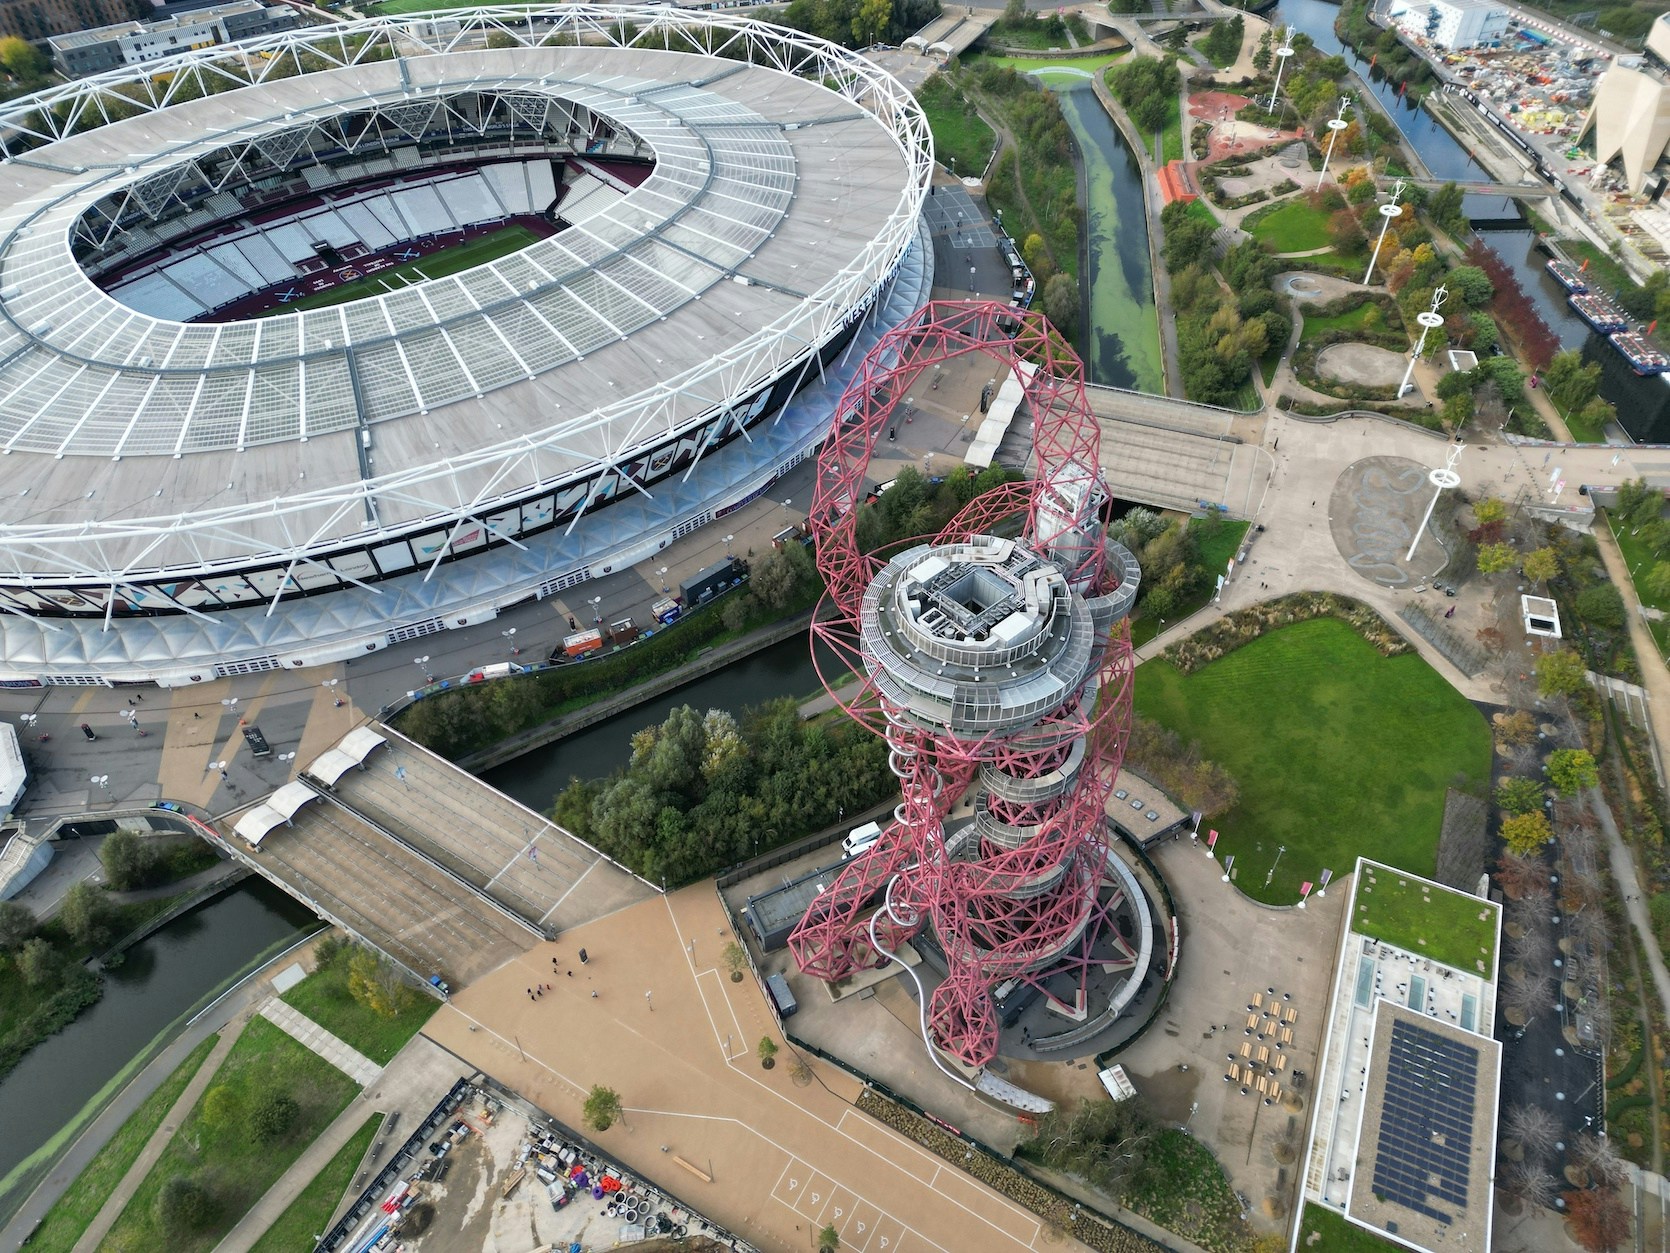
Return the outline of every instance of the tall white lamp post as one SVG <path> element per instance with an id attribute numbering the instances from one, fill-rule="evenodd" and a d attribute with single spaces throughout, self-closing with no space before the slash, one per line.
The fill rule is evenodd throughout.
<path id="1" fill-rule="evenodd" d="M 1399 216 L 1401 211 L 1397 203 L 1405 185 L 1401 179 L 1395 183 L 1390 202 L 1380 206 L 1378 211 L 1384 220 L 1363 281 L 1364 286 L 1369 284 L 1383 241 L 1391 220 Z"/>
<path id="2" fill-rule="evenodd" d="M 1284 30 L 1282 45 L 1274 51 L 1278 61 L 1278 67 L 1270 100 L 1269 110 L 1272 116 L 1275 112 L 1276 104 L 1286 60 L 1294 55 L 1295 49 L 1291 46 L 1294 27 L 1288 25 Z"/>
<path id="3" fill-rule="evenodd" d="M 1350 124 L 1343 118 L 1349 103 L 1349 97 L 1341 96 L 1336 117 L 1327 123 L 1330 134 L 1317 184 L 1318 190 L 1322 186 L 1331 157 L 1331 152 L 1340 131 L 1346 129 Z"/>
<path id="4" fill-rule="evenodd" d="M 1399 400 L 1409 390 L 1415 363 L 1423 353 L 1425 341 L 1430 332 L 1443 324 L 1443 317 L 1436 311 L 1447 297 L 1447 289 L 1441 285 L 1433 293 L 1431 309 L 1417 314 L 1416 319 L 1421 328 L 1421 334 L 1414 349 L 1397 394 Z"/>
<path id="5" fill-rule="evenodd" d="M 1456 488 L 1461 480 L 1455 466 L 1466 445 L 1459 443 L 1450 444 L 1445 467 L 1431 469 L 1428 477 L 1435 490 L 1406 557 L 1406 561 L 1412 560 L 1416 548 L 1425 531 L 1439 498 L 1444 490 Z"/>

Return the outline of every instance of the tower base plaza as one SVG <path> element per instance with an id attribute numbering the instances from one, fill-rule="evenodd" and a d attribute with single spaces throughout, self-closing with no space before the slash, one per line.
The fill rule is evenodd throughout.
<path id="1" fill-rule="evenodd" d="M 928 1253 L 935 1250 L 999 1253 L 1036 1248 L 1045 1233 L 1042 1220 L 854 1108 L 864 1085 L 832 1065 L 808 1057 L 815 1079 L 799 1087 L 786 1051 L 773 1070 L 763 1070 L 756 1049 L 762 1036 L 782 1041 L 756 981 L 731 982 L 720 955 L 734 936 L 711 885 L 700 885 L 626 908 L 536 947 L 454 997 L 424 1029 L 430 1038 L 572 1127 L 583 1130 L 582 1104 L 593 1084 L 618 1091 L 626 1116 L 605 1133 L 586 1132 L 609 1156 L 763 1249 L 808 1250 L 822 1227 L 835 1226 L 843 1249 L 864 1253 Z M 535 1001 L 527 987 L 543 980 L 553 988 Z M 565 973 L 553 978 L 551 956 Z"/>

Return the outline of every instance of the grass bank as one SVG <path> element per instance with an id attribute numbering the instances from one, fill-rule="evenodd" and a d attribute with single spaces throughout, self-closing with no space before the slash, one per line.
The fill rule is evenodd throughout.
<path id="1" fill-rule="evenodd" d="M 1281 203 L 1251 216 L 1242 224 L 1256 240 L 1277 254 L 1312 251 L 1331 244 L 1327 213 L 1312 207 L 1303 197 Z"/>
<path id="2" fill-rule="evenodd" d="M 97 1153 L 49 1211 L 28 1242 L 34 1253 L 70 1253 L 102 1206 L 126 1174 L 215 1045 L 219 1035 L 212 1035 L 200 1043 L 162 1084 L 135 1111 Z"/>
<path id="3" fill-rule="evenodd" d="M 252 1253 L 296 1253 L 312 1246 L 316 1234 L 324 1231 L 352 1181 L 354 1172 L 363 1158 L 383 1118 L 382 1113 L 372 1113 L 348 1142 L 319 1172 L 252 1248 Z"/>
<path id="4" fill-rule="evenodd" d="M 352 1080 L 268 1021 L 258 1017 L 251 1020 L 228 1055 L 214 1081 L 188 1115 L 111 1230 L 106 1244 L 108 1248 L 167 1249 L 171 1253 L 204 1253 L 214 1247 L 359 1091 Z M 195 1221 L 165 1225 L 159 1211 L 159 1195 L 175 1177 L 193 1180 L 205 1196 Z M 266 1141 L 253 1134 L 250 1116 L 264 1096 L 274 1092 L 288 1094 L 298 1106 L 288 1130 Z"/>
<path id="5" fill-rule="evenodd" d="M 316 1022 L 379 1065 L 386 1065 L 434 1013 L 438 1003 L 425 994 L 417 1002 L 391 1019 L 375 1013 L 353 997 L 349 985 L 349 961 L 354 948 L 345 944 L 336 947 L 327 963 L 284 993 L 280 999 Z"/>

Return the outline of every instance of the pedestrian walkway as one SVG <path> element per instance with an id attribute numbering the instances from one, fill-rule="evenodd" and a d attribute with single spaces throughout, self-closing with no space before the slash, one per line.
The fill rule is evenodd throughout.
<path id="1" fill-rule="evenodd" d="M 221 1065 L 241 1034 L 243 1020 L 228 1024 L 198 1070 L 157 1128 L 138 1157 L 101 1208 L 91 1224 L 73 1249 L 72 1253 L 92 1253 L 100 1247 L 108 1233 L 200 1097 L 215 1077 Z"/>
<path id="2" fill-rule="evenodd" d="M 262 1004 L 261 1015 L 364 1087 L 376 1081 L 383 1069 L 314 1021 L 274 996 Z"/>

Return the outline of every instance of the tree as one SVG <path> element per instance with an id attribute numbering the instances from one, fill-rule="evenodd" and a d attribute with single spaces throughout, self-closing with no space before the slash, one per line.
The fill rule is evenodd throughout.
<path id="1" fill-rule="evenodd" d="M 111 940 L 112 918 L 109 902 L 102 892 L 91 884 L 84 881 L 73 886 L 65 895 L 60 905 L 58 919 L 72 939 L 79 945 L 90 950 L 101 948 Z"/>
<path id="2" fill-rule="evenodd" d="M 0 950 L 9 952 L 18 949 L 29 939 L 34 936 L 37 924 L 34 914 L 25 906 L 15 901 L 0 902 Z"/>
<path id="3" fill-rule="evenodd" d="M 279 1090 L 268 1090 L 260 1096 L 251 1112 L 250 1123 L 258 1138 L 269 1143 L 281 1140 L 295 1125 L 301 1113 L 299 1103 L 286 1092 Z"/>
<path id="4" fill-rule="evenodd" d="M 1509 1107 L 1503 1121 L 1504 1138 L 1518 1143 L 1525 1159 L 1543 1161 L 1552 1152 L 1559 1137 L 1560 1125 L 1546 1109 L 1537 1105 L 1518 1105 Z"/>
<path id="5" fill-rule="evenodd" d="M 1616 630 L 1624 626 L 1626 613 L 1621 594 L 1616 587 L 1609 583 L 1600 583 L 1581 592 L 1573 599 L 1573 608 L 1578 618 L 1589 625 L 1603 629 Z"/>
<path id="6" fill-rule="evenodd" d="M 46 941 L 37 937 L 25 942 L 14 958 L 21 978 L 31 987 L 41 987 L 56 979 L 61 971 L 63 960 L 58 951 Z"/>
<path id="7" fill-rule="evenodd" d="M 858 47 L 867 47 L 875 43 L 889 30 L 892 20 L 892 0 L 862 0 L 851 24 L 854 39 Z"/>
<path id="8" fill-rule="evenodd" d="M 751 591 L 770 609 L 779 611 L 788 607 L 800 593 L 811 570 L 812 562 L 806 551 L 798 542 L 788 542 L 770 552 L 754 563 L 750 571 L 749 584 Z"/>
<path id="9" fill-rule="evenodd" d="M 1533 779 L 1517 776 L 1504 777 L 1496 789 L 1495 800 L 1499 808 L 1510 816 L 1543 810 L 1543 786 Z"/>
<path id="10" fill-rule="evenodd" d="M 156 1210 L 158 1221 L 165 1230 L 172 1233 L 196 1232 L 206 1226 L 213 1217 L 217 1207 L 212 1193 L 196 1178 L 184 1175 L 174 1175 L 165 1181 L 157 1195 Z"/>
<path id="11" fill-rule="evenodd" d="M 1494 294 L 1494 285 L 1483 269 L 1476 266 L 1464 265 L 1453 267 L 1444 277 L 1444 285 L 1464 303 L 1471 308 L 1481 308 L 1489 304 Z"/>
<path id="12" fill-rule="evenodd" d="M 731 976 L 732 982 L 740 982 L 744 976 L 744 971 L 747 965 L 747 953 L 739 942 L 732 941 L 723 949 L 722 958 Z"/>
<path id="13" fill-rule="evenodd" d="M 840 1236 L 834 1225 L 827 1225 L 818 1234 L 818 1242 L 820 1253 L 833 1253 L 840 1248 Z"/>
<path id="14" fill-rule="evenodd" d="M 1503 1192 L 1534 1208 L 1548 1208 L 1553 1205 L 1558 1191 L 1558 1185 L 1553 1175 L 1541 1166 L 1527 1160 L 1506 1163 L 1499 1175 L 1500 1186 Z"/>
<path id="15" fill-rule="evenodd" d="M 1654 600 L 1670 599 L 1670 561 L 1655 562 L 1644 578 L 1645 589 Z"/>
<path id="16" fill-rule="evenodd" d="M 1631 1212 L 1616 1188 L 1607 1187 L 1569 1191 L 1564 1194 L 1568 1226 L 1573 1237 L 1588 1253 L 1610 1253 L 1630 1238 Z"/>
<path id="17" fill-rule="evenodd" d="M 773 1067 L 775 1057 L 779 1049 L 776 1043 L 768 1036 L 763 1036 L 759 1042 L 757 1051 L 763 1068 L 768 1069 Z"/>
<path id="18" fill-rule="evenodd" d="M 1497 734 L 1504 744 L 1515 747 L 1521 747 L 1527 745 L 1535 738 L 1537 731 L 1536 719 L 1527 711 L 1520 710 L 1504 715 L 1497 720 Z"/>
<path id="19" fill-rule="evenodd" d="M 1527 975 L 1507 979 L 1504 983 L 1500 1002 L 1505 1016 L 1516 1025 L 1522 1025 L 1531 1018 L 1553 1006 L 1555 989 L 1552 978 L 1546 974 L 1540 973 L 1533 976 Z"/>
<path id="20" fill-rule="evenodd" d="M 1627 480 L 1619 485 L 1614 511 L 1620 523 L 1633 529 L 1641 527 L 1661 517 L 1663 512 L 1664 496 L 1661 490 L 1650 486 L 1642 479 Z"/>
<path id="21" fill-rule="evenodd" d="M 202 1119 L 212 1130 L 228 1131 L 240 1122 L 242 1114 L 242 1102 L 236 1089 L 224 1084 L 216 1084 L 205 1093 L 202 1104 Z"/>
<path id="22" fill-rule="evenodd" d="M 415 1003 L 419 994 L 399 968 L 372 949 L 361 946 L 356 948 L 349 960 L 348 984 L 350 993 L 357 1002 L 381 1017 L 394 1018 Z"/>
<path id="23" fill-rule="evenodd" d="M 1051 323 L 1065 335 L 1070 337 L 1077 325 L 1082 302 L 1078 283 L 1069 274 L 1059 273 L 1050 277 L 1044 286 L 1043 299 L 1044 313 Z"/>
<path id="24" fill-rule="evenodd" d="M 156 872 L 158 860 L 153 846 L 127 828 L 119 828 L 104 839 L 99 853 L 109 884 L 119 892 L 148 886 Z"/>
<path id="25" fill-rule="evenodd" d="M 617 1119 L 623 1120 L 623 1111 L 619 1095 L 614 1089 L 595 1084 L 590 1090 L 583 1105 L 583 1116 L 587 1125 L 592 1129 L 599 1132 L 607 1131 Z"/>
<path id="26" fill-rule="evenodd" d="M 1570 648 L 1541 654 L 1535 664 L 1539 693 L 1544 696 L 1559 695 L 1570 695 L 1580 690 L 1586 681 L 1586 666 L 1580 654 Z"/>
<path id="27" fill-rule="evenodd" d="M 1507 850 L 1498 861 L 1497 879 L 1505 895 L 1514 901 L 1539 896 L 1546 896 L 1551 880 L 1551 870 L 1540 857 L 1518 853 Z"/>
<path id="28" fill-rule="evenodd" d="M 1567 350 L 1555 354 L 1549 362 L 1543 374 L 1543 385 L 1548 395 L 1563 414 L 1584 406 L 1597 392 L 1601 368 L 1598 363 L 1585 364 L 1579 351 Z"/>
<path id="29" fill-rule="evenodd" d="M 1598 769 L 1591 753 L 1582 749 L 1561 749 L 1549 754 L 1546 768 L 1549 779 L 1561 796 L 1570 796 L 1598 784 Z"/>
<path id="30" fill-rule="evenodd" d="M 1529 857 L 1553 838 L 1553 832 L 1547 817 L 1542 811 L 1515 815 L 1504 820 L 1501 825 L 1501 834 L 1507 846 L 1512 851 Z"/>
<path id="31" fill-rule="evenodd" d="M 1553 548 L 1545 546 L 1528 553 L 1524 559 L 1522 566 L 1525 576 L 1535 582 L 1541 583 L 1553 578 L 1559 573 L 1559 564 L 1557 554 Z"/>
<path id="32" fill-rule="evenodd" d="M 1513 567 L 1516 559 L 1515 551 L 1512 546 L 1505 543 L 1491 543 L 1480 546 L 1477 555 L 1477 565 L 1480 572 L 1487 575 L 1499 573 Z"/>
<path id="33" fill-rule="evenodd" d="M 1474 518 L 1480 524 L 1503 521 L 1507 518 L 1508 508 L 1504 501 L 1495 497 L 1487 497 L 1478 501 L 1473 507 Z M 1451 377 L 1464 377 L 1459 375 L 1446 376 L 1446 381 Z M 1440 383 L 1441 394 L 1444 386 Z"/>
<path id="34" fill-rule="evenodd" d="M 0 65 L 6 72 L 25 84 L 33 82 L 45 77 L 50 62 L 42 52 L 26 40 L 16 36 L 0 37 Z"/>

